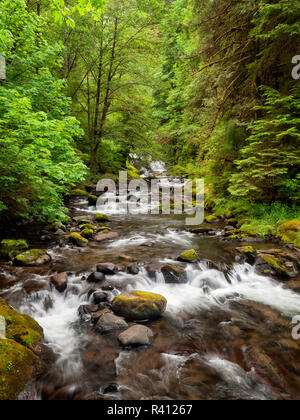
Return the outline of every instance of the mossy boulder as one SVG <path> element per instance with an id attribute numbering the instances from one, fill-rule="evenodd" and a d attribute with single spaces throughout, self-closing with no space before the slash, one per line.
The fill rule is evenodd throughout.
<path id="1" fill-rule="evenodd" d="M 97 213 L 95 216 L 95 220 L 98 222 L 105 222 L 109 221 L 109 217 L 105 214 Z"/>
<path id="2" fill-rule="evenodd" d="M 299 248 L 300 248 L 300 220 L 296 219 L 292 220 L 285 223 L 279 227 L 279 231 L 277 237 L 282 241 L 285 243 L 292 244 Z"/>
<path id="3" fill-rule="evenodd" d="M 103 226 L 101 227 L 96 228 L 97 230 L 97 232 L 105 232 L 103 231 L 108 232 L 109 232 L 113 229 Z"/>
<path id="4" fill-rule="evenodd" d="M 205 218 L 205 220 L 207 223 L 212 223 L 218 221 L 218 217 L 214 214 L 210 215 Z"/>
<path id="5" fill-rule="evenodd" d="M 37 372 L 41 363 L 40 360 L 32 351 L 12 340 L 7 339 L 3 340 L 0 340 L 0 400 L 16 400 L 21 392 L 24 390 L 29 381 Z"/>
<path id="6" fill-rule="evenodd" d="M 287 278 L 291 278 L 291 274 L 288 268 L 285 264 L 285 262 L 281 257 L 269 254 L 259 254 L 260 259 L 269 267 L 280 277 Z"/>
<path id="7" fill-rule="evenodd" d="M 23 251 L 27 250 L 29 247 L 27 241 L 22 239 L 20 240 L 16 240 L 6 239 L 1 241 L 0 255 L 3 257 L 12 259 Z"/>
<path id="8" fill-rule="evenodd" d="M 79 247 L 86 247 L 88 244 L 88 240 L 78 233 L 74 232 L 70 234 L 69 240 L 70 242 Z"/>
<path id="9" fill-rule="evenodd" d="M 136 291 L 129 294 L 119 295 L 113 300 L 112 305 L 112 309 L 114 313 L 125 318 L 126 320 L 130 321 L 134 321 L 150 319 L 155 319 L 159 318 L 163 314 L 166 309 L 167 305 L 167 300 L 161 295 L 145 292 Z"/>
<path id="10" fill-rule="evenodd" d="M 43 331 L 37 322 L 27 315 L 22 315 L 20 314 L 7 304 L 4 300 L 0 298 L 0 316 L 4 317 L 6 322 L 6 338 L 13 340 L 26 347 L 32 350 L 34 349 L 36 345 L 40 342 L 43 336 Z"/>
<path id="11" fill-rule="evenodd" d="M 94 230 L 89 228 L 84 228 L 86 229 L 83 229 L 81 233 L 82 237 L 87 238 L 85 239 L 89 239 L 92 238 L 94 234 Z"/>
<path id="12" fill-rule="evenodd" d="M 197 252 L 193 249 L 190 250 L 183 253 L 178 257 L 178 261 L 186 262 L 191 263 L 195 262 L 200 260 L 200 258 Z"/>
<path id="13" fill-rule="evenodd" d="M 5 301 L 0 298 L 0 316 L 4 317 L 6 322 L 6 338 L 0 339 L 0 400 L 16 400 L 19 394 L 23 391 L 30 379 L 41 371 L 42 365 L 41 361 L 34 353 L 36 346 L 39 345 L 43 337 L 43 330 L 32 318 L 26 315 L 21 315 L 8 305 Z"/>
<path id="14" fill-rule="evenodd" d="M 32 249 L 18 255 L 13 259 L 13 264 L 19 266 L 40 266 L 48 263 L 51 262 L 51 256 L 47 254 L 44 250 L 34 249 Z"/>
<path id="15" fill-rule="evenodd" d="M 86 229 L 93 230 L 93 231 L 97 230 L 97 227 L 89 223 L 85 223 L 87 224 L 83 224 L 79 226 L 80 230 L 82 231 Z"/>

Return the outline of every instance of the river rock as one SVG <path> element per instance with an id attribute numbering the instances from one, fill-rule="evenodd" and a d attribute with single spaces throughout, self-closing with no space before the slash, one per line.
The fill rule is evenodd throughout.
<path id="1" fill-rule="evenodd" d="M 51 289 L 48 281 L 42 280 L 32 279 L 28 279 L 23 283 L 23 287 L 27 294 L 32 294 L 30 293 L 38 292 L 43 290 L 50 291 Z"/>
<path id="2" fill-rule="evenodd" d="M 65 385 L 64 387 L 57 390 L 49 397 L 49 401 L 63 401 L 74 400 L 77 394 L 80 394 L 82 391 L 82 387 L 81 389 L 80 385 L 75 384 Z"/>
<path id="3" fill-rule="evenodd" d="M 113 300 L 112 305 L 113 312 L 129 321 L 152 319 L 158 318 L 163 314 L 166 309 L 167 305 L 167 300 L 163 296 L 156 294 L 145 292 L 136 291 L 134 292 L 128 293 L 118 296 Z"/>
<path id="4" fill-rule="evenodd" d="M 151 329 L 145 326 L 141 325 L 134 325 L 119 335 L 118 339 L 122 344 L 124 346 L 138 346 L 149 345 L 150 343 L 150 338 L 154 336 L 154 334 Z"/>
<path id="5" fill-rule="evenodd" d="M 118 267 L 115 265 L 111 263 L 99 263 L 96 268 L 98 273 L 102 273 L 108 275 L 113 275 L 117 273 L 118 271 Z"/>
<path id="6" fill-rule="evenodd" d="M 87 322 L 91 320 L 92 318 L 92 314 L 97 312 L 99 309 L 98 305 L 81 305 L 78 309 L 78 314 L 81 320 L 85 322 Z"/>
<path id="7" fill-rule="evenodd" d="M 109 295 L 107 293 L 99 291 L 97 291 L 92 295 L 93 303 L 98 305 L 99 304 L 108 301 L 108 297 Z"/>
<path id="8" fill-rule="evenodd" d="M 101 242 L 109 240 L 115 239 L 119 236 L 117 232 L 110 232 L 106 233 L 106 231 L 103 231 L 96 234 L 94 240 L 97 242 Z"/>
<path id="9" fill-rule="evenodd" d="M 79 247 L 86 247 L 88 244 L 88 240 L 82 236 L 78 233 L 74 232 L 73 234 L 72 232 L 69 238 L 69 241 L 75 245 Z"/>
<path id="10" fill-rule="evenodd" d="M 137 264 L 133 264 L 127 267 L 127 272 L 130 274 L 134 275 L 138 275 L 140 271 L 140 270 Z"/>
<path id="11" fill-rule="evenodd" d="M 35 379 L 38 375 L 42 373 L 44 366 L 39 356 L 38 348 L 41 344 L 43 336 L 43 330 L 32 318 L 26 315 L 21 315 L 8 305 L 5 301 L 0 298 L 0 316 L 8 320 L 6 327 L 6 338 L 0 339 L 0 400 L 16 400 L 21 392 L 23 392 L 27 384 Z"/>
<path id="12" fill-rule="evenodd" d="M 51 260 L 51 256 L 46 253 L 45 251 L 37 249 L 33 249 L 25 252 L 16 256 L 13 260 L 13 264 L 15 265 L 22 266 L 40 266 L 49 263 Z"/>
<path id="13" fill-rule="evenodd" d="M 200 260 L 200 258 L 197 252 L 193 249 L 190 250 L 183 253 L 178 257 L 178 261 L 186 262 L 191 263 L 192 263 L 196 262 Z"/>
<path id="14" fill-rule="evenodd" d="M 263 274 L 268 274 L 275 275 L 284 280 L 289 279 L 295 277 L 297 273 L 293 264 L 290 266 L 288 262 L 283 258 L 279 255 L 277 256 L 269 254 L 260 253 L 256 263 L 256 267 L 259 272 Z"/>
<path id="15" fill-rule="evenodd" d="M 137 261 L 136 258 L 135 258 L 132 256 L 124 254 L 120 254 L 119 257 L 121 260 L 131 263 L 133 263 Z"/>
<path id="16" fill-rule="evenodd" d="M 104 313 L 99 319 L 96 325 L 96 328 L 102 332 L 118 329 L 124 329 L 128 328 L 128 325 L 124 319 L 115 315 L 111 313 Z"/>
<path id="17" fill-rule="evenodd" d="M 202 235 L 208 234 L 212 232 L 216 233 L 216 229 L 200 227 L 196 228 L 190 229 L 190 232 L 196 234 L 204 234 Z"/>
<path id="18" fill-rule="evenodd" d="M 168 264 L 168 265 L 163 266 L 161 269 L 163 275 L 166 282 L 171 284 L 174 283 L 185 283 L 187 279 L 187 275 L 186 271 L 182 268 L 175 265 Z"/>
<path id="19" fill-rule="evenodd" d="M 90 274 L 88 278 L 87 277 L 87 282 L 90 283 L 100 283 L 105 281 L 105 275 L 103 273 L 99 272 L 95 272 L 91 274 Z"/>
<path id="20" fill-rule="evenodd" d="M 68 276 L 66 272 L 65 272 L 52 276 L 50 281 L 51 283 L 55 288 L 55 289 L 61 293 L 62 293 L 66 290 L 68 282 Z"/>

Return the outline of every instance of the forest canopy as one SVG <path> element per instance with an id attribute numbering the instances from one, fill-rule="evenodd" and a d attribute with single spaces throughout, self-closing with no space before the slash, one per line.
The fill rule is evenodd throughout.
<path id="1" fill-rule="evenodd" d="M 298 50 L 300 29 L 300 2 L 289 0 L 131 0 L 26 0 L 2 0 L 0 4 L 0 55 L 6 58 L 6 80 L 0 82 L 0 211 L 3 218 L 37 216 L 51 220 L 64 218 L 64 197 L 77 183 L 94 181 L 101 174 L 109 173 L 113 176 L 126 167 L 131 153 L 166 160 L 171 174 L 206 178 L 206 204 L 217 212 L 226 209 L 242 209 L 244 219 L 269 215 L 274 223 L 286 213 L 286 217 L 299 217 L 300 155 L 300 83 L 292 74 Z"/>

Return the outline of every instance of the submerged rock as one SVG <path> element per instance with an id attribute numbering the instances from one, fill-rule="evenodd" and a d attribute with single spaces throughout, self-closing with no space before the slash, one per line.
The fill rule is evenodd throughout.
<path id="1" fill-rule="evenodd" d="M 103 314 L 99 319 L 96 325 L 96 328 L 102 332 L 118 329 L 124 329 L 128 328 L 128 325 L 124 319 L 113 314 L 108 312 L 108 313 Z"/>
<path id="2" fill-rule="evenodd" d="M 114 232 L 103 231 L 101 232 L 96 234 L 94 239 L 95 239 L 96 242 L 102 242 L 107 240 L 111 240 L 116 238 L 118 237 L 118 233 Z"/>
<path id="3" fill-rule="evenodd" d="M 150 343 L 150 338 L 154 336 L 154 335 L 153 331 L 149 328 L 145 326 L 141 325 L 134 325 L 119 335 L 118 339 L 123 345 L 124 346 L 149 345 Z"/>
<path id="4" fill-rule="evenodd" d="M 75 232 L 70 235 L 69 240 L 70 242 L 79 247 L 86 247 L 88 244 L 88 240 L 79 234 L 80 233 L 75 233 Z"/>
<path id="5" fill-rule="evenodd" d="M 167 305 L 167 300 L 161 295 L 145 292 L 137 291 L 115 297 L 112 303 L 112 308 L 113 312 L 129 321 L 152 319 L 158 318 L 163 314 L 166 309 Z"/>
<path id="6" fill-rule="evenodd" d="M 178 261 L 187 262 L 192 263 L 200 260 L 200 258 L 197 252 L 193 249 L 190 250 L 183 253 L 178 257 Z"/>
<path id="7" fill-rule="evenodd" d="M 40 266 L 49 263 L 51 260 L 51 256 L 47 254 L 44 250 L 34 249 L 32 249 L 16 256 L 13 260 L 13 264 L 15 265 L 24 266 Z"/>
<path id="8" fill-rule="evenodd" d="M 163 275 L 166 282 L 167 283 L 185 283 L 187 279 L 187 274 L 185 270 L 175 265 L 168 264 L 168 265 L 163 266 L 161 269 Z"/>
<path id="9" fill-rule="evenodd" d="M 111 263 L 100 263 L 102 264 L 98 264 L 96 268 L 98 273 L 102 273 L 108 275 L 113 275 L 117 273 L 118 271 L 118 267 L 115 265 Z"/>
<path id="10" fill-rule="evenodd" d="M 66 272 L 64 272 L 56 275 L 52 276 L 50 281 L 52 285 L 56 288 L 56 290 L 62 293 L 67 289 L 68 280 L 68 276 Z"/>

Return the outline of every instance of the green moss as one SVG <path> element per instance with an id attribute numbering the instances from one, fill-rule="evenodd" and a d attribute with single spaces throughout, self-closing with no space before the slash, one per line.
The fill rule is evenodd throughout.
<path id="1" fill-rule="evenodd" d="M 93 231 L 97 230 L 97 227 L 96 227 L 89 223 L 85 223 L 87 224 L 80 225 L 79 227 L 81 231 L 85 230 L 86 229 L 93 230 Z"/>
<path id="2" fill-rule="evenodd" d="M 130 294 L 130 296 L 118 296 L 113 300 L 112 307 L 114 312 L 118 315 L 123 316 L 128 320 L 138 320 L 153 319 L 159 317 L 166 309 L 167 305 L 167 301 L 163 296 L 156 294 L 144 292 L 135 291 Z"/>
<path id="3" fill-rule="evenodd" d="M 98 200 L 98 197 L 94 195 L 89 195 L 88 197 L 88 201 L 90 205 L 96 205 Z"/>
<path id="4" fill-rule="evenodd" d="M 279 239 L 285 243 L 292 244 L 296 246 L 296 247 L 300 247 L 300 220 L 296 219 L 287 222 L 280 226 L 278 232 L 277 236 L 278 238 Z"/>
<path id="5" fill-rule="evenodd" d="M 216 221 L 218 218 L 215 214 L 211 215 L 210 215 L 205 218 L 205 221 L 209 223 Z"/>
<path id="6" fill-rule="evenodd" d="M 191 262 L 198 261 L 200 258 L 197 252 L 193 249 L 190 250 L 185 252 L 181 254 L 179 258 L 177 258 L 181 261 L 187 262 Z"/>
<path id="7" fill-rule="evenodd" d="M 86 238 L 87 239 L 92 238 L 94 233 L 94 230 L 92 229 L 87 228 L 83 229 L 81 233 L 82 237 Z"/>
<path id="8" fill-rule="evenodd" d="M 272 268 L 280 275 L 288 276 L 289 278 L 289 272 L 287 268 L 285 266 L 280 258 L 281 257 L 276 257 L 272 255 L 266 254 L 260 254 L 260 258 L 270 267 Z"/>
<path id="9" fill-rule="evenodd" d="M 1 241 L 1 245 L 0 252 L 1 256 L 5 257 L 14 258 L 16 255 L 20 254 L 21 251 L 26 250 L 29 248 L 28 244 L 26 240 L 10 240 L 6 239 Z"/>
<path id="10" fill-rule="evenodd" d="M 82 236 L 78 233 L 74 232 L 73 234 L 72 232 L 69 238 L 70 242 L 74 243 L 74 244 L 79 246 L 81 245 L 83 246 L 88 244 L 88 240 Z"/>
<path id="11" fill-rule="evenodd" d="M 227 209 L 225 209 L 223 215 L 224 213 L 224 217 L 227 219 L 229 219 L 233 218 L 233 214 L 231 210 Z"/>
<path id="12" fill-rule="evenodd" d="M 105 214 L 97 213 L 95 216 L 95 220 L 98 222 L 104 222 L 109 221 L 109 217 Z"/>
<path id="13" fill-rule="evenodd" d="M 15 265 L 28 266 L 33 266 L 37 264 L 38 260 L 46 255 L 45 251 L 37 249 L 32 249 L 16 256 L 13 261 Z M 47 261 L 45 259 L 45 263 L 50 261 L 50 257 Z"/>
<path id="14" fill-rule="evenodd" d="M 252 246 L 246 246 L 242 247 L 239 249 L 242 253 L 249 254 L 257 254 L 257 250 Z"/>
<path id="15" fill-rule="evenodd" d="M 139 179 L 140 177 L 140 171 L 134 167 L 134 166 L 127 162 L 126 169 L 127 167 L 128 178 L 131 179 Z"/>
<path id="16" fill-rule="evenodd" d="M 6 321 L 6 334 L 7 338 L 15 341 L 31 349 L 33 349 L 41 340 L 43 336 L 43 331 L 41 327 L 32 318 L 27 315 L 22 315 L 17 312 L 7 304 L 4 300 L 0 298 L 0 315 L 4 317 Z"/>
<path id="17" fill-rule="evenodd" d="M 97 230 L 99 232 L 103 232 L 104 230 L 107 234 L 108 233 L 113 229 L 111 229 L 107 227 L 98 227 Z"/>

